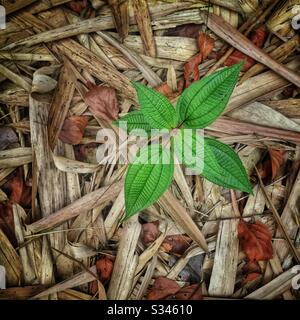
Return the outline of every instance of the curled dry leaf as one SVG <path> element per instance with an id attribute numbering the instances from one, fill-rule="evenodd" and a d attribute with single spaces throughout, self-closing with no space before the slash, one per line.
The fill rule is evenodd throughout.
<path id="1" fill-rule="evenodd" d="M 11 202 L 3 202 L 5 203 L 0 203 L 0 228 L 9 240 L 13 246 L 17 246 L 17 240 L 15 236 L 13 215 L 12 204 Z"/>
<path id="2" fill-rule="evenodd" d="M 23 207 L 28 208 L 31 206 L 31 187 L 27 186 L 25 183 L 24 178 L 24 174 L 22 169 L 21 167 L 16 170 L 16 173 L 4 186 L 8 191 L 10 195 L 8 199 L 12 202 L 17 203 Z"/>
<path id="3" fill-rule="evenodd" d="M 199 80 L 200 76 L 199 69 L 198 67 L 200 63 L 204 61 L 212 51 L 214 47 L 214 39 L 213 39 L 204 33 L 202 31 L 198 36 L 197 40 L 199 49 L 199 53 L 190 59 L 184 66 L 184 71 L 185 87 L 189 86 L 191 82 L 195 81 Z M 191 80 L 192 77 L 192 81 Z"/>
<path id="4" fill-rule="evenodd" d="M 118 103 L 115 89 L 105 86 L 93 86 L 87 93 L 85 97 L 85 101 L 88 106 L 91 113 L 98 118 L 103 119 L 109 121 L 116 120 L 118 115 L 119 111 Z"/>
<path id="5" fill-rule="evenodd" d="M 162 244 L 162 248 L 163 250 L 172 254 L 178 255 L 182 255 L 190 245 L 191 240 L 189 237 L 182 235 L 174 235 L 170 236 L 167 236 Z"/>
<path id="6" fill-rule="evenodd" d="M 2 150 L 9 146 L 10 144 L 18 142 L 18 138 L 15 132 L 12 128 L 8 127 L 0 127 L 0 150 Z"/>
<path id="7" fill-rule="evenodd" d="M 15 175 L 5 183 L 4 188 L 9 195 L 9 201 L 5 201 L 2 203 L 0 203 L 0 227 L 7 237 L 11 243 L 15 246 L 17 245 L 17 241 L 15 236 L 12 204 L 17 203 L 25 208 L 30 208 L 31 204 L 32 195 L 31 188 L 25 184 L 23 171 L 22 168 L 18 168 Z"/>
<path id="8" fill-rule="evenodd" d="M 262 273 L 250 273 L 243 279 L 242 284 L 243 286 L 248 283 L 253 281 L 259 277 L 263 276 L 260 274 Z"/>
<path id="9" fill-rule="evenodd" d="M 99 278 L 99 280 L 103 283 L 104 283 L 109 280 L 112 274 L 114 263 L 115 258 L 110 256 L 105 256 L 103 257 L 102 257 L 96 261 L 96 267 Z"/>
<path id="10" fill-rule="evenodd" d="M 150 292 L 148 293 L 147 298 L 149 300 L 162 300 L 177 293 L 180 289 L 180 287 L 175 280 L 172 280 L 164 277 L 160 277 L 156 279 L 155 279 L 154 283 Z"/>
<path id="11" fill-rule="evenodd" d="M 201 284 L 194 284 L 180 289 L 175 295 L 175 300 L 203 300 Z"/>
<path id="12" fill-rule="evenodd" d="M 248 258 L 250 262 L 251 261 L 267 260 L 271 259 L 273 255 L 272 240 L 272 235 L 265 225 L 258 221 L 254 223 L 250 223 L 242 221 L 238 224 L 238 237 L 242 247 Z"/>
<path id="13" fill-rule="evenodd" d="M 76 145 L 80 143 L 83 137 L 84 132 L 85 128 L 86 127 L 88 122 L 88 118 L 85 116 L 72 116 L 70 117 L 65 119 L 63 126 L 59 135 L 59 139 L 65 143 L 72 144 Z"/>
<path id="14" fill-rule="evenodd" d="M 60 67 L 58 66 L 47 66 L 41 68 L 34 72 L 33 76 L 31 93 L 32 92 L 41 93 L 46 93 L 51 91 L 56 87 L 57 83 L 58 82 L 49 75 L 51 75 L 55 73 L 55 71 Z"/>
<path id="15" fill-rule="evenodd" d="M 256 63 L 256 61 L 252 58 L 237 50 L 234 50 L 232 54 L 228 57 L 224 64 L 226 66 L 230 66 L 240 62 L 240 61 L 245 60 L 245 63 L 242 69 L 242 71 L 246 71 Z M 259 26 L 255 31 L 250 38 L 251 42 L 260 49 L 262 47 L 265 41 L 266 37 L 266 28 L 263 26 Z"/>
<path id="16" fill-rule="evenodd" d="M 269 149 L 270 161 L 271 161 L 272 177 L 272 181 L 277 176 L 279 172 L 281 167 L 285 161 L 285 156 L 286 152 L 285 150 L 281 150 Z"/>
<path id="17" fill-rule="evenodd" d="M 157 219 L 157 221 L 146 223 L 142 225 L 141 235 L 140 235 L 142 243 L 146 246 L 150 245 L 153 242 L 157 239 L 160 233 L 159 228 L 159 222 Z"/>

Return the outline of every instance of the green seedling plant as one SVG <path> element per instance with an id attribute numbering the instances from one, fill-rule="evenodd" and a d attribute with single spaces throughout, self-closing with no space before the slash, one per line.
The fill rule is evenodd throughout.
<path id="1" fill-rule="evenodd" d="M 174 172 L 174 155 L 181 158 L 184 165 L 198 173 L 206 179 L 220 186 L 245 192 L 252 193 L 252 188 L 246 171 L 239 157 L 231 147 L 213 138 L 204 137 L 202 145 L 204 156 L 201 168 L 197 165 L 197 161 L 190 163 L 186 158 L 183 151 L 189 149 L 196 158 L 199 153 L 196 149 L 197 129 L 205 128 L 218 118 L 224 110 L 237 83 L 242 64 L 240 63 L 222 69 L 190 85 L 180 96 L 175 109 L 168 99 L 156 91 L 138 82 L 132 82 L 137 94 L 140 107 L 140 111 L 133 111 L 116 121 L 115 125 L 120 125 L 121 121 L 126 121 L 128 132 L 137 129 L 142 129 L 149 134 L 152 129 L 165 129 L 176 134 L 171 139 L 170 148 L 166 148 L 163 144 L 150 144 L 140 149 L 134 161 L 129 164 L 125 179 L 125 220 L 156 202 L 171 185 Z M 184 129 L 191 129 L 191 138 L 187 144 L 183 133 Z M 154 162 L 141 160 L 149 160 L 154 154 L 159 161 Z"/>

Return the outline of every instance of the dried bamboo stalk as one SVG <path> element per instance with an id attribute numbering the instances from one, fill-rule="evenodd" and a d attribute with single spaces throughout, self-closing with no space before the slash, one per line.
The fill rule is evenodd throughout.
<path id="1" fill-rule="evenodd" d="M 191 238 L 193 240 L 205 251 L 208 251 L 208 247 L 205 238 L 200 230 L 185 209 L 181 204 L 174 196 L 170 190 L 167 190 L 163 196 L 159 199 L 158 203 L 172 218 Z"/>
<path id="2" fill-rule="evenodd" d="M 24 8 L 29 5 L 32 4 L 38 0 L 23 0 L 11 1 L 5 0 L 3 1 L 2 2 L 3 7 L 4 6 L 6 10 L 6 14 L 8 15 L 19 10 Z"/>
<path id="3" fill-rule="evenodd" d="M 184 37 L 162 36 L 155 36 L 154 39 L 157 49 L 157 58 L 173 59 L 171 60 L 185 61 L 189 59 L 193 56 L 198 52 L 198 48 L 197 48 L 195 39 L 188 38 Z M 140 36 L 130 35 L 124 40 L 124 44 L 128 47 L 142 54 L 143 54 L 142 43 L 142 39 Z"/>
<path id="4" fill-rule="evenodd" d="M 138 262 L 138 258 L 135 252 L 141 229 L 141 225 L 138 221 L 138 216 L 136 215 L 125 222 L 122 232 L 121 238 L 119 243 L 118 250 L 111 279 L 107 295 L 110 300 L 119 299 L 127 299 L 127 298 L 131 291 L 134 278 L 135 272 Z"/>
<path id="5" fill-rule="evenodd" d="M 67 56 L 69 60 L 73 61 L 75 65 L 88 71 L 97 78 L 101 80 L 120 91 L 129 99 L 134 102 L 136 101 L 135 91 L 131 85 L 129 79 L 111 66 L 99 60 L 99 58 L 93 53 L 82 46 L 76 42 L 72 40 L 65 40 L 54 46 L 54 47 L 59 53 Z"/>
<path id="6" fill-rule="evenodd" d="M 8 52 L 4 52 L 0 51 L 0 60 L 25 61 L 31 61 L 29 62 L 38 61 L 51 61 L 49 62 L 56 61 L 56 60 L 52 55 L 48 54 L 40 54 L 28 53 Z"/>
<path id="7" fill-rule="evenodd" d="M 276 221 L 280 231 L 287 242 L 289 248 L 294 258 L 297 262 L 299 265 L 300 263 L 300 254 L 297 250 L 295 246 L 289 236 L 289 232 L 287 231 L 285 226 L 282 221 L 281 217 L 277 211 L 265 188 L 259 173 L 257 169 L 255 167 L 261 188 L 266 200 L 269 205 L 270 209 L 272 212 Z"/>
<path id="8" fill-rule="evenodd" d="M 106 202 L 114 199 L 120 191 L 123 185 L 123 181 L 119 181 L 109 186 L 106 186 L 87 194 L 69 205 L 27 226 L 27 227 L 31 232 L 35 233 L 47 230 L 52 228 L 68 220 L 77 216 L 82 213 L 86 212 Z"/>
<path id="9" fill-rule="evenodd" d="M 33 284 L 36 277 L 31 260 L 31 256 L 30 258 L 29 253 L 27 250 L 27 247 L 21 247 L 19 250 L 20 257 L 22 262 L 23 272 L 24 282 L 26 285 Z M 19 246 L 23 244 L 24 242 L 23 222 L 26 218 L 26 214 L 23 208 L 17 204 L 13 204 L 13 212 L 15 228 L 15 233 L 18 243 Z"/>
<path id="10" fill-rule="evenodd" d="M 129 27 L 129 19 L 128 10 L 129 2 L 127 1 L 123 1 L 123 2 L 116 0 L 108 0 L 108 3 L 112 11 L 114 23 L 117 30 L 122 40 L 123 39 L 128 35 Z"/>
<path id="11" fill-rule="evenodd" d="M 45 285 L 35 285 L 35 286 L 15 287 L 11 287 L 6 289 L 0 290 L 0 300 L 26 300 L 46 289 L 48 287 Z"/>
<path id="12" fill-rule="evenodd" d="M 149 83 L 152 86 L 157 86 L 163 82 L 160 78 L 147 64 L 137 53 L 132 50 L 130 50 L 116 40 L 108 34 L 100 31 L 96 33 L 99 35 L 109 43 L 115 47 L 123 53 L 133 65 L 135 65 L 142 73 L 144 77 Z"/>
<path id="13" fill-rule="evenodd" d="M 231 120 L 221 117 L 214 122 L 209 128 L 213 130 L 224 132 L 235 135 L 236 134 L 251 134 L 269 137 L 277 138 L 277 139 L 290 141 L 296 143 L 300 143 L 300 134 L 296 132 L 292 131 L 285 130 L 265 127 L 244 122 Z"/>
<path id="14" fill-rule="evenodd" d="M 263 299 L 265 300 L 269 299 L 273 299 L 275 298 L 289 289 L 292 285 L 292 280 L 294 276 L 295 278 L 295 273 L 293 273 L 291 269 L 289 269 L 262 287 L 261 287 L 245 297 L 243 298 L 246 299 L 255 299 L 259 300 Z"/>
<path id="15" fill-rule="evenodd" d="M 50 148 L 53 150 L 64 122 L 72 100 L 75 88 L 76 79 L 68 66 L 68 62 L 66 61 L 60 72 L 58 83 L 56 88 L 49 112 L 48 119 L 48 135 Z"/>
<path id="16" fill-rule="evenodd" d="M 299 227 L 295 218 L 295 215 L 298 211 L 297 207 L 299 202 L 300 184 L 300 170 L 299 170 L 291 192 L 288 199 L 286 204 L 280 217 L 283 225 L 287 233 L 288 239 L 293 239 L 297 236 L 297 231 Z M 289 251 L 290 246 L 282 241 L 276 241 L 273 245 L 274 249 L 277 253 L 281 261 L 286 257 Z M 281 230 L 277 230 L 276 236 L 280 236 L 284 235 Z M 299 252 L 297 249 L 297 255 L 299 258 Z"/>
<path id="17" fill-rule="evenodd" d="M 275 60 L 269 55 L 262 50 L 255 46 L 251 41 L 225 21 L 222 18 L 210 13 L 208 16 L 208 27 L 219 36 L 235 48 L 256 60 L 257 61 L 265 65 L 283 77 L 297 86 L 300 87 L 300 77 L 297 73 L 281 64 Z"/>
<path id="18" fill-rule="evenodd" d="M 271 71 L 268 71 L 261 74 L 251 78 L 236 87 L 224 112 L 225 115 L 234 109 L 244 104 L 254 101 L 263 96 L 273 91 L 280 90 L 284 88 L 290 83 L 278 75 Z M 287 68 L 288 67 L 294 70 L 298 69 L 300 65 L 300 59 L 296 59 L 287 64 Z"/>
<path id="19" fill-rule="evenodd" d="M 32 14 L 36 14 L 42 11 L 44 11 L 63 4 L 72 1 L 70 0 L 41 0 L 36 3 L 36 2 L 31 5 L 26 9 Z"/>
<path id="20" fill-rule="evenodd" d="M 39 293 L 30 299 L 36 299 L 49 295 L 54 294 L 58 292 L 63 291 L 70 288 L 76 287 L 94 280 L 97 279 L 96 272 L 96 268 L 94 265 L 93 267 L 89 268 L 89 272 L 86 270 L 74 275 L 74 276 L 51 287 Z"/>
<path id="21" fill-rule="evenodd" d="M 17 85 L 29 92 L 31 91 L 31 84 L 22 77 L 13 72 L 9 69 L 4 66 L 5 65 L 0 64 L 0 74 L 1 74 L 10 80 Z"/>
<path id="22" fill-rule="evenodd" d="M 22 264 L 18 255 L 15 250 L 6 236 L 0 228 L 0 244 L 1 242 L 0 251 L 0 265 L 4 266 L 6 273 L 6 278 L 7 286 L 16 286 L 20 285 L 21 282 Z"/>
<path id="23" fill-rule="evenodd" d="M 136 19 L 138 26 L 142 39 L 145 52 L 145 54 L 154 57 L 156 56 L 156 49 L 151 24 L 151 20 L 148 8 L 147 2 L 144 0 L 137 0 L 132 3 L 134 10 Z"/>
<path id="24" fill-rule="evenodd" d="M 222 297 L 231 296 L 234 291 L 238 259 L 239 243 L 238 239 L 237 230 L 238 220 L 222 220 L 219 225 L 219 228 L 213 267 L 208 291 L 210 296 L 218 296 Z M 229 216 L 234 216 L 234 214 L 230 214 Z"/>
<path id="25" fill-rule="evenodd" d="M 1 91 L 0 96 L 0 103 L 10 105 L 8 104 L 19 106 L 29 107 L 29 97 L 27 91 L 19 87 L 13 87 L 15 88 L 11 88 Z"/>
<path id="26" fill-rule="evenodd" d="M 274 50 L 270 52 L 270 56 L 280 62 L 284 61 L 287 57 L 293 53 L 299 45 L 300 43 L 300 39 L 299 35 L 295 35 L 293 38 L 286 42 L 281 45 Z M 255 64 L 245 73 L 241 79 L 242 82 L 258 74 L 266 69 L 266 67 L 262 64 Z"/>
<path id="27" fill-rule="evenodd" d="M 5 150 L 0 151 L 0 169 L 8 168 L 12 168 L 24 165 L 32 162 L 32 157 L 31 148 L 25 147 L 19 147 L 21 148 L 17 148 Z"/>

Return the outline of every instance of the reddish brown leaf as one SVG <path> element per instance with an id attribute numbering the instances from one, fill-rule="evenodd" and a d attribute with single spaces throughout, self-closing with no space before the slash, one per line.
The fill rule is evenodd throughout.
<path id="1" fill-rule="evenodd" d="M 119 111 L 117 98 L 115 89 L 105 86 L 95 86 L 89 90 L 85 97 L 85 101 L 88 106 L 91 113 L 97 117 L 109 121 L 116 120 L 118 116 Z"/>
<path id="2" fill-rule="evenodd" d="M 90 294 L 94 296 L 98 291 L 98 281 L 96 280 L 94 280 L 90 282 L 89 285 L 89 289 L 88 289 Z"/>
<path id="3" fill-rule="evenodd" d="M 285 150 L 281 150 L 269 149 L 269 153 L 271 162 L 272 176 L 272 181 L 277 176 L 281 167 L 285 161 L 285 156 L 286 152 Z"/>
<path id="4" fill-rule="evenodd" d="M 224 64 L 226 66 L 230 66 L 240 62 L 240 61 L 244 60 L 245 62 L 242 71 L 246 71 L 252 66 L 256 63 L 254 59 L 237 50 L 234 50 L 232 54 L 228 57 Z M 250 38 L 251 42 L 256 46 L 260 48 L 262 47 L 266 38 L 266 30 L 264 26 L 259 26 L 261 27 L 257 28 Z"/>
<path id="5" fill-rule="evenodd" d="M 167 236 L 162 244 L 162 248 L 163 250 L 172 254 L 178 255 L 182 255 L 186 250 L 189 247 L 191 239 L 189 237 L 182 235 L 173 235 L 171 236 Z"/>
<path id="6" fill-rule="evenodd" d="M 195 24 L 191 23 L 189 24 L 181 25 L 174 28 L 166 31 L 165 36 L 175 36 L 182 37 L 197 38 L 200 30 L 201 30 L 201 25 L 199 24 Z"/>
<path id="7" fill-rule="evenodd" d="M 168 297 L 177 293 L 180 289 L 180 287 L 175 280 L 172 280 L 164 277 L 160 277 L 156 279 L 155 280 L 155 281 L 150 292 L 148 293 L 147 298 L 149 300 L 162 300 Z"/>
<path id="8" fill-rule="evenodd" d="M 167 83 L 167 82 L 162 83 L 162 84 L 155 88 L 158 92 L 166 96 L 169 100 L 173 100 L 174 99 L 180 95 L 184 88 L 184 80 L 182 79 L 177 82 L 177 90 L 178 91 L 174 92 L 172 90 Z"/>
<path id="9" fill-rule="evenodd" d="M 65 120 L 59 136 L 59 139 L 65 143 L 72 144 L 76 145 L 80 143 L 82 139 L 84 133 L 85 127 L 86 127 L 88 122 L 88 118 L 85 116 L 71 116 Z"/>
<path id="10" fill-rule="evenodd" d="M 146 246 L 150 245 L 151 243 L 157 239 L 160 233 L 159 228 L 159 222 L 157 219 L 157 221 L 146 223 L 142 225 L 141 238 L 142 243 Z"/>
<path id="11" fill-rule="evenodd" d="M 272 258 L 273 252 L 272 244 L 271 239 L 272 241 L 272 235 L 265 225 L 258 221 L 255 223 L 248 223 L 240 220 L 238 227 L 238 235 L 241 245 L 247 256 L 250 262 L 251 261 L 268 260 Z"/>
<path id="12" fill-rule="evenodd" d="M 88 0 L 74 0 L 72 1 L 67 4 L 68 6 L 69 7 L 75 12 L 79 14 L 86 8 L 88 2 L 86 1 Z"/>
<path id="13" fill-rule="evenodd" d="M 24 174 L 22 169 L 20 166 L 15 172 L 9 180 L 5 183 L 4 187 L 7 191 L 9 195 L 9 199 L 13 202 L 20 204 L 22 207 L 26 208 L 30 208 L 31 204 L 31 187 L 27 186 L 24 180 Z"/>
<path id="14" fill-rule="evenodd" d="M 248 283 L 251 282 L 261 276 L 261 273 L 250 273 L 243 279 L 242 283 L 242 287 L 243 286 Z"/>
<path id="15" fill-rule="evenodd" d="M 214 47 L 214 39 L 213 39 L 204 33 L 202 31 L 198 36 L 197 41 L 199 49 L 199 53 L 190 59 L 184 66 L 184 71 L 185 87 L 189 86 L 191 82 L 195 81 L 199 80 L 200 76 L 198 67 L 200 63 L 204 61 L 212 51 Z M 191 80 L 192 77 L 192 81 Z"/>
<path id="16" fill-rule="evenodd" d="M 11 202 L 7 202 L 3 203 L 0 203 L 0 228 L 4 233 L 7 237 L 13 246 L 16 247 L 17 245 L 17 240 L 15 236 L 14 226 L 13 213 L 12 206 Z"/>
<path id="17" fill-rule="evenodd" d="M 193 284 L 193 285 L 188 286 L 180 289 L 175 295 L 175 300 L 203 300 L 201 285 L 197 284 Z"/>
<path id="18" fill-rule="evenodd" d="M 99 278 L 99 280 L 103 283 L 110 279 L 113 270 L 114 262 L 114 258 L 109 256 L 106 256 L 102 257 L 96 261 L 96 267 Z"/>

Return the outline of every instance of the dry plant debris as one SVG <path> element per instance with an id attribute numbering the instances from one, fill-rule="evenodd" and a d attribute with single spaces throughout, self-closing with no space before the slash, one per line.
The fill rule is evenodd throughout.
<path id="1" fill-rule="evenodd" d="M 300 299 L 299 292 L 293 287 L 294 267 L 300 264 L 300 85 L 299 31 L 293 28 L 293 6 L 300 5 L 300 0 L 163 1 L 149 0 L 102 1 L 98 0 L 71 1 L 63 0 L 20 1 L 2 1 L 6 9 L 6 28 L 0 31 L 0 262 L 5 270 L 5 288 L 0 288 L 0 299 L 57 299 L 61 300 L 146 299 L 198 300 L 215 299 Z M 115 134 L 125 141 L 127 137 L 125 132 L 119 133 L 113 121 L 140 107 L 131 80 L 148 85 L 164 95 L 175 105 L 179 96 L 190 84 L 219 69 L 237 63 L 245 61 L 238 83 L 222 116 L 205 130 L 205 136 L 216 138 L 234 148 L 242 160 L 253 187 L 252 195 L 223 188 L 187 171 L 182 166 L 176 166 L 173 181 L 166 194 L 153 205 L 124 222 L 124 179 L 126 165 L 116 162 L 104 162 L 110 157 L 104 145 Z M 107 137 L 99 136 L 99 129 L 110 129 Z"/>

